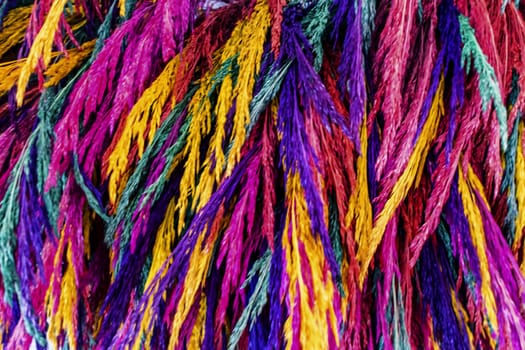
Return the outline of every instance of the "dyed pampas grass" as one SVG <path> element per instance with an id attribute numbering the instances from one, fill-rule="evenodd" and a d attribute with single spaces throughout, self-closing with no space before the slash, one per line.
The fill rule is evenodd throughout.
<path id="1" fill-rule="evenodd" d="M 518 1 L 464 0 L 327 0 L 305 1 L 255 0 L 219 2 L 195 0 L 0 0 L 0 345 L 6 349 L 479 349 L 525 349 L 525 119 L 525 7 Z"/>

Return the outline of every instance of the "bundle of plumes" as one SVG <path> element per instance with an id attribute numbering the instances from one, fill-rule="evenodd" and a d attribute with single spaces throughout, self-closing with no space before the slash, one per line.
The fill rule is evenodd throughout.
<path id="1" fill-rule="evenodd" d="M 92 349 L 438 349 L 525 349 L 525 118 L 525 5 L 517 1 L 467 0 L 319 0 L 313 1 L 245 0 L 226 2 L 195 0 L 0 0 L 0 317 L 0 342 L 5 349 L 52 348 Z"/>

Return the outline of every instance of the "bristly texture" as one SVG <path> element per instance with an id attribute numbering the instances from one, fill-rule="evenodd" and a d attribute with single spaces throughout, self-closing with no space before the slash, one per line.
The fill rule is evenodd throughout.
<path id="1" fill-rule="evenodd" d="M 525 7 L 520 1 L 456 0 L 224 0 L 0 0 L 0 349 L 452 349 L 525 349 Z"/>

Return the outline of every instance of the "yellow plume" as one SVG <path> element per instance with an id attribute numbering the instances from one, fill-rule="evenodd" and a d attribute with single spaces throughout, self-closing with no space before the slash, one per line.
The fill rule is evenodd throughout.
<path id="1" fill-rule="evenodd" d="M 41 29 L 37 35 L 32 45 L 28 56 L 22 69 L 17 83 L 18 87 L 16 95 L 16 99 L 18 106 L 22 105 L 25 92 L 31 74 L 32 74 L 38 63 L 41 59 L 44 66 L 48 65 L 52 57 L 52 47 L 55 34 L 58 28 L 58 24 L 63 12 L 65 5 L 68 0 L 55 0 L 52 4 L 49 12 Z"/>
<path id="2" fill-rule="evenodd" d="M 168 348 L 173 349 L 178 345 L 179 339 L 179 331 L 190 310 L 195 296 L 199 289 L 203 285 L 209 265 L 211 260 L 213 248 L 213 244 L 208 244 L 202 249 L 201 249 L 204 237 L 204 234 L 200 233 L 195 246 L 196 248 L 193 252 L 190 259 L 188 271 L 184 281 L 184 288 L 172 324 Z"/>
<path id="3" fill-rule="evenodd" d="M 496 304 L 491 285 L 491 278 L 488 261 L 486 253 L 486 248 L 485 233 L 481 215 L 477 204 L 475 195 L 471 188 L 475 187 L 482 196 L 483 194 L 479 187 L 481 184 L 471 169 L 468 169 L 468 184 L 461 170 L 458 171 L 459 175 L 458 180 L 458 187 L 468 222 L 473 245 L 475 246 L 479 258 L 481 277 L 481 293 L 485 302 L 489 324 L 485 318 L 484 323 L 486 329 L 492 328 L 497 335 L 498 330 L 498 325 L 496 313 Z M 494 339 L 491 339 L 492 345 L 495 346 Z"/>
<path id="4" fill-rule="evenodd" d="M 324 250 L 319 238 L 314 236 L 310 229 L 310 220 L 306 202 L 298 174 L 291 174 L 287 181 L 287 196 L 289 200 L 286 224 L 283 233 L 282 242 L 286 260 L 286 272 L 289 277 L 288 294 L 289 315 L 284 325 L 284 334 L 287 349 L 291 349 L 293 337 L 292 324 L 295 312 L 300 314 L 300 344 L 303 349 L 328 349 L 328 332 L 331 332 L 339 345 L 338 328 L 333 303 L 335 289 L 329 271 L 326 276 L 323 268 L 326 264 Z M 312 304 L 309 300 L 309 288 L 306 283 L 303 270 L 309 268 L 314 295 Z M 300 243 L 302 243 L 307 261 L 300 255 Z M 299 304 L 296 303 L 299 297 Z"/>
<path id="5" fill-rule="evenodd" d="M 372 258 L 383 237 L 387 225 L 400 204 L 406 197 L 411 187 L 418 182 L 422 169 L 423 165 L 436 134 L 439 123 L 440 117 L 443 113 L 443 102 L 444 78 L 442 77 L 437 90 L 426 122 L 417 141 L 406 168 L 393 188 L 389 197 L 384 207 L 375 220 L 373 228 L 368 239 L 362 238 L 358 250 L 357 258 L 361 265 L 359 281 L 361 287 L 365 278 Z"/>
<path id="6" fill-rule="evenodd" d="M 360 139 L 361 143 L 361 153 L 357 160 L 357 181 L 355 190 L 351 195 L 348 210 L 345 219 L 346 226 L 349 227 L 355 221 L 355 242 L 361 242 L 361 239 L 368 239 L 367 233 L 372 232 L 372 208 L 369 197 L 368 188 L 367 159 L 367 139 L 368 141 L 367 132 L 366 121 L 362 123 Z M 361 243 L 366 245 L 366 241 Z"/>
<path id="7" fill-rule="evenodd" d="M 66 250 L 66 269 L 62 276 L 60 288 L 60 297 L 57 310 L 54 313 L 53 308 L 55 301 L 53 294 L 53 285 L 51 282 L 46 296 L 47 312 L 49 325 L 47 333 L 47 339 L 56 350 L 58 347 L 58 339 L 64 329 L 66 333 L 66 338 L 70 348 L 77 348 L 76 330 L 77 320 L 76 321 L 78 297 L 75 279 L 75 273 L 73 268 L 72 253 L 68 243 L 65 243 L 65 235 L 63 234 L 59 244 L 59 248 L 55 257 L 55 264 L 61 264 L 62 252 Z M 51 280 L 58 277 L 53 274 Z"/>
<path id="8" fill-rule="evenodd" d="M 92 40 L 83 44 L 78 48 L 72 49 L 67 51 L 67 56 L 63 58 L 57 62 L 53 64 L 45 71 L 45 75 L 48 79 L 44 85 L 47 89 L 47 87 L 55 86 L 75 68 L 89 57 L 93 51 L 96 40 Z"/>
<path id="9" fill-rule="evenodd" d="M 134 106 L 125 120 L 124 128 L 120 137 L 108 159 L 108 172 L 109 176 L 108 189 L 111 204 L 115 204 L 117 200 L 120 185 L 122 181 L 122 175 L 126 172 L 128 164 L 128 158 L 132 144 L 136 144 L 138 148 L 138 157 L 142 156 L 146 143 L 151 141 L 161 121 L 162 111 L 172 92 L 175 81 L 175 77 L 179 56 L 177 56 L 168 63 L 162 72 L 149 88 L 147 88 Z M 142 133 L 149 126 L 148 134 Z"/>
<path id="10" fill-rule="evenodd" d="M 172 199 L 168 205 L 165 216 L 158 230 L 153 249 L 151 266 L 145 285 L 144 289 L 149 288 L 154 279 L 157 274 L 164 276 L 169 265 L 169 262 L 164 265 L 167 261 L 170 255 L 172 245 L 177 237 L 174 225 L 174 218 L 176 207 L 174 200 Z M 151 332 L 147 332 L 147 328 L 153 317 L 151 304 L 152 305 L 153 300 L 151 297 L 144 312 L 144 316 L 142 320 L 138 334 L 140 335 L 145 334 L 146 338 L 145 344 L 149 344 L 152 335 Z M 135 343 L 133 346 L 133 350 L 139 350 L 141 346 L 141 340 L 140 336 L 135 339 Z M 154 295 L 157 289 L 155 287 L 150 295 Z"/>
<path id="11" fill-rule="evenodd" d="M 0 33 L 0 58 L 9 50 L 16 45 L 22 42 L 24 38 L 32 10 L 32 6 L 21 7 L 16 8 L 8 12 L 4 19 L 3 29 Z"/>
<path id="12" fill-rule="evenodd" d="M 188 345 L 187 350 L 198 350 L 202 349 L 202 345 L 204 340 L 204 327 L 206 320 L 206 295 L 203 293 L 201 293 L 200 306 L 198 314 Z"/>
<path id="13" fill-rule="evenodd" d="M 518 208 L 518 213 L 523 213 L 525 210 L 525 163 L 523 143 L 523 123 L 519 122 L 519 128 L 518 145 L 516 153 L 516 171 L 515 175 L 516 187 L 516 196 Z M 515 254 L 520 247 L 525 247 L 522 244 L 525 226 L 525 215 L 517 215 L 516 222 L 516 233 L 513 245 L 513 250 Z M 525 273 L 525 260 L 520 267 L 523 273 Z"/>
<path id="14" fill-rule="evenodd" d="M 242 146 L 245 142 L 246 128 L 250 120 L 249 106 L 251 101 L 253 88 L 255 81 L 255 76 L 259 70 L 267 32 L 270 24 L 270 16 L 267 1 L 259 0 L 256 5 L 250 17 L 236 26 L 230 38 L 225 45 L 221 55 L 221 65 L 238 54 L 237 63 L 239 67 L 239 72 L 237 78 L 237 83 L 234 88 L 232 77 L 228 74 L 224 79 L 220 89 L 215 111 L 217 120 L 214 134 L 211 140 L 206 161 L 203 165 L 200 179 L 195 192 L 192 208 L 201 208 L 208 200 L 213 190 L 213 186 L 221 179 L 226 164 L 226 170 L 225 176 L 229 175 L 238 161 Z M 226 160 L 223 150 L 223 143 L 225 136 L 224 128 L 228 113 L 236 98 L 235 113 L 233 120 L 233 128 L 230 140 L 232 146 L 229 152 L 229 161 L 225 164 Z M 214 162 L 208 160 L 213 158 Z"/>

